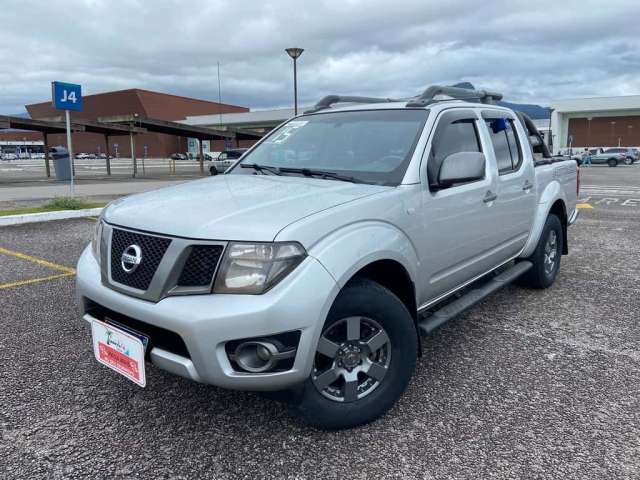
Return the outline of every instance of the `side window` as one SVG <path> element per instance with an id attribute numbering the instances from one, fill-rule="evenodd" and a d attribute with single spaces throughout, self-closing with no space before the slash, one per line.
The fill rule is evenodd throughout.
<path id="1" fill-rule="evenodd" d="M 482 150 L 475 122 L 476 120 L 472 118 L 459 118 L 448 120 L 446 117 L 441 120 L 432 143 L 431 152 L 429 156 L 427 170 L 429 186 L 436 187 L 439 173 L 442 163 L 446 157 L 454 153 L 463 152 L 481 152 Z"/>
<path id="2" fill-rule="evenodd" d="M 496 119 L 487 119 L 486 122 L 488 130 L 492 143 L 500 175 L 501 174 L 507 174 L 512 172 L 518 170 L 522 162 L 523 156 L 515 129 L 514 121 L 511 119 L 498 118 Z"/>

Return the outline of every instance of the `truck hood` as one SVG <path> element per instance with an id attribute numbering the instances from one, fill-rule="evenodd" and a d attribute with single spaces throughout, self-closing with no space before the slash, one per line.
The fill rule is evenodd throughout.
<path id="1" fill-rule="evenodd" d="M 280 230 L 294 222 L 315 213 L 370 195 L 385 191 L 391 187 L 351 183 L 322 179 L 288 176 L 252 175 L 220 175 L 135 195 L 115 201 L 106 209 L 104 219 L 112 224 L 145 231 L 176 236 L 201 239 L 223 240 L 272 241 Z"/>

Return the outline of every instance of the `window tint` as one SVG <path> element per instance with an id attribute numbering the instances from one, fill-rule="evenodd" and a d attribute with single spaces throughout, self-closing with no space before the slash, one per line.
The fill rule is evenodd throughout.
<path id="1" fill-rule="evenodd" d="M 486 121 L 488 130 L 492 143 L 500 175 L 501 174 L 509 173 L 518 169 L 522 161 L 522 153 L 517 139 L 513 120 L 509 119 L 491 119 Z"/>
<path id="2" fill-rule="evenodd" d="M 430 186 L 437 186 L 438 174 L 443 161 L 448 156 L 454 153 L 463 152 L 482 152 L 481 147 L 475 124 L 474 119 L 460 119 L 449 123 L 445 120 L 442 120 L 438 129 L 432 145 L 430 157 L 428 161 L 428 177 Z"/>

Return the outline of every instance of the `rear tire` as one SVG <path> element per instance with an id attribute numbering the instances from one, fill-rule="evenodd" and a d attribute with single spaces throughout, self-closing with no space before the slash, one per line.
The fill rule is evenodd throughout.
<path id="1" fill-rule="evenodd" d="M 406 389 L 415 368 L 418 350 L 418 340 L 413 318 L 403 303 L 391 291 L 368 279 L 358 277 L 345 286 L 336 299 L 327 317 L 318 345 L 311 374 L 305 383 L 297 409 L 299 413 L 309 424 L 322 429 L 338 429 L 354 427 L 377 419 L 393 406 Z"/>
<path id="2" fill-rule="evenodd" d="M 524 274 L 519 280 L 520 284 L 531 288 L 542 289 L 547 288 L 553 284 L 555 280 L 560 267 L 560 262 L 563 249 L 563 231 L 560 219 L 555 214 L 550 214 L 547 218 L 537 246 L 534 253 L 527 259 L 533 263 L 533 267 Z"/>
<path id="3" fill-rule="evenodd" d="M 213 176 L 219 175 L 218 174 L 217 170 L 215 166 L 211 166 L 213 167 L 210 167 L 210 175 Z"/>
<path id="4" fill-rule="evenodd" d="M 610 168 L 611 167 L 617 167 L 618 165 L 618 161 L 616 159 L 612 158 L 609 158 L 607 162 Z"/>

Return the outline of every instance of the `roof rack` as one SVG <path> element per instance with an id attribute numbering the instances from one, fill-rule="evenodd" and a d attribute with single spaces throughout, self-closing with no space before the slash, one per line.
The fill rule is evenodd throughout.
<path id="1" fill-rule="evenodd" d="M 328 95 L 323 98 L 312 108 L 303 113 L 312 113 L 329 108 L 334 104 L 339 103 L 360 103 L 364 104 L 375 103 L 384 103 L 402 101 L 397 99 L 353 96 Z"/>
<path id="2" fill-rule="evenodd" d="M 406 105 L 408 107 L 423 107 L 436 102 L 435 97 L 438 95 L 445 95 L 457 99 L 465 100 L 478 98 L 483 103 L 491 104 L 502 99 L 503 95 L 500 93 L 483 90 L 475 90 L 458 87 L 444 86 L 439 86 L 435 85 L 429 87 L 420 95 L 410 100 Z"/>

